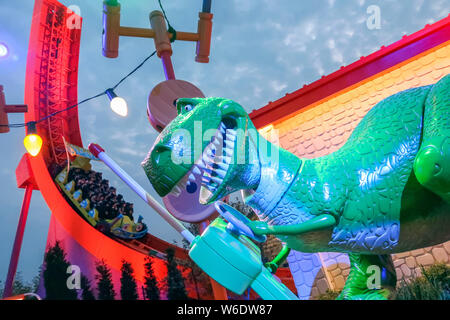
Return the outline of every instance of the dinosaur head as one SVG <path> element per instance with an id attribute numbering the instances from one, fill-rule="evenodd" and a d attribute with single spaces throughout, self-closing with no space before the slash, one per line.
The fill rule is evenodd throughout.
<path id="1" fill-rule="evenodd" d="M 182 98 L 177 100 L 178 115 L 160 134 L 147 156 L 142 165 L 151 183 L 159 195 L 163 197 L 170 193 L 177 195 L 183 189 L 194 192 L 199 187 L 201 188 L 199 201 L 203 204 L 211 203 L 233 192 L 243 189 L 252 189 L 258 185 L 260 172 L 259 167 L 258 145 L 260 137 L 244 108 L 232 100 L 221 98 Z M 195 182 L 200 174 L 202 185 L 198 187 Z"/>

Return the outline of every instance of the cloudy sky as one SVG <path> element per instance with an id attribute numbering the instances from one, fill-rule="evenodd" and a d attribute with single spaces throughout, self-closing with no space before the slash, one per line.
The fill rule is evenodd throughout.
<path id="1" fill-rule="evenodd" d="M 193 83 L 208 96 L 220 96 L 236 100 L 249 111 L 256 109 L 330 73 L 397 40 L 447 16 L 450 12 L 450 0 L 317 0 L 313 1 L 291 0 L 213 0 L 212 9 L 214 16 L 211 57 L 209 64 L 194 63 L 195 47 L 194 43 L 177 41 L 173 45 L 173 61 L 176 77 Z M 128 118 L 120 118 L 111 112 L 107 98 L 103 97 L 79 107 L 83 143 L 98 142 L 140 183 L 155 195 L 139 165 L 156 138 L 156 133 L 148 123 L 145 110 L 148 95 L 152 88 L 165 79 L 159 58 L 152 58 L 147 64 L 118 88 L 115 92 L 127 100 L 130 108 Z M 65 6 L 78 5 L 84 19 L 83 24 L 79 71 L 79 100 L 103 91 L 114 84 L 154 50 L 153 40 L 121 37 L 119 59 L 105 59 L 101 53 L 102 5 L 100 0 L 60 0 Z M 23 103 L 26 56 L 34 0 L 0 0 L 0 42 L 8 43 L 11 53 L 8 58 L 0 61 L 0 82 L 5 88 L 7 103 Z M 17 190 L 14 171 L 24 151 L 22 141 L 25 131 L 15 128 L 9 133 L 0 135 L 0 162 L 0 280 L 5 280 L 24 190 Z M 19 265 L 25 279 L 29 280 L 36 274 L 43 258 L 50 213 L 40 193 L 34 192 Z M 135 212 L 143 215 L 152 233 L 170 242 L 181 239 L 101 164 L 93 168 L 103 171 L 128 201 L 135 203 Z M 179 31 L 195 31 L 202 0 L 162 0 L 171 24 Z M 158 8 L 157 0 L 122 0 L 122 26 L 149 27 L 148 14 Z M 371 5 L 380 7 L 381 21 L 379 29 L 368 29 L 367 21 L 371 14 L 366 12 Z M 23 122 L 23 115 L 10 115 L 10 123 Z"/>

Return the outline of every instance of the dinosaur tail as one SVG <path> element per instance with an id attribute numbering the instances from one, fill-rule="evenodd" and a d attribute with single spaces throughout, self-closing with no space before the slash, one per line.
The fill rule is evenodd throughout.
<path id="1" fill-rule="evenodd" d="M 440 196 L 445 200 L 450 203 L 450 75 L 447 75 L 433 86 L 426 100 L 424 114 L 423 135 L 422 144 L 415 161 L 414 166 L 414 171 L 418 181 L 427 188 Z"/>

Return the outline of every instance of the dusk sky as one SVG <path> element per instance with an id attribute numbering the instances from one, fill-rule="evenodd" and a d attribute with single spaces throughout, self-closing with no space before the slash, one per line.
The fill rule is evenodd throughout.
<path id="1" fill-rule="evenodd" d="M 212 0 L 212 11 L 214 15 L 210 64 L 195 63 L 195 43 L 176 41 L 172 44 L 174 53 L 172 58 L 176 77 L 191 82 L 201 89 L 206 96 L 218 96 L 232 99 L 240 103 L 249 112 L 321 78 L 379 49 L 401 39 L 403 35 L 413 33 L 447 16 L 450 12 L 450 0 L 317 0 L 313 1 L 289 0 Z M 165 79 L 160 59 L 155 56 L 117 89 L 116 93 L 127 100 L 129 107 L 129 117 L 122 118 L 112 113 L 106 97 L 101 97 L 79 107 L 80 124 L 84 145 L 94 142 L 101 144 L 124 169 L 157 198 L 140 165 L 158 135 L 146 118 L 146 107 L 148 95 L 152 88 Z M 119 59 L 104 58 L 101 52 L 102 0 L 60 0 L 65 6 L 74 5 L 79 6 L 83 20 L 79 70 L 78 96 L 80 101 L 112 86 L 154 50 L 153 40 L 134 38 L 120 38 Z M 7 104 L 23 103 L 27 51 L 34 0 L 0 0 L 0 42 L 6 43 L 11 51 L 9 57 L 0 61 L 0 83 L 4 86 Z M 1 156 L 0 161 L 0 279 L 4 285 L 24 190 L 16 188 L 15 169 L 25 150 L 22 144 L 24 129 L 11 129 L 10 133 L 0 135 Z M 38 190 L 33 195 L 18 269 L 27 281 L 36 275 L 43 259 L 50 216 L 50 211 Z M 102 172 L 126 199 L 135 204 L 135 215 L 142 214 L 151 233 L 167 241 L 180 243 L 180 237 L 102 164 L 95 164 L 94 169 Z M 198 13 L 201 9 L 202 0 L 161 0 L 169 20 L 176 30 L 193 32 L 197 30 Z M 157 0 L 122 0 L 121 25 L 148 28 L 150 12 L 159 8 Z M 367 22 L 371 15 L 367 10 L 372 5 L 379 6 L 381 17 L 379 28 L 369 28 Z M 9 115 L 10 124 L 24 122 L 23 115 Z"/>

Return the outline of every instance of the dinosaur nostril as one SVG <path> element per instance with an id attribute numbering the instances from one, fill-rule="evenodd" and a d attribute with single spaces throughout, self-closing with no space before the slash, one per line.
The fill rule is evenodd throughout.
<path id="1" fill-rule="evenodd" d="M 158 165 L 162 156 L 165 152 L 171 152 L 171 148 L 167 146 L 158 144 L 158 145 L 155 146 L 152 152 L 152 162 L 156 165 Z"/>
<path id="2" fill-rule="evenodd" d="M 154 158 L 153 159 L 154 164 L 158 165 L 160 161 L 160 154 L 156 154 Z"/>

